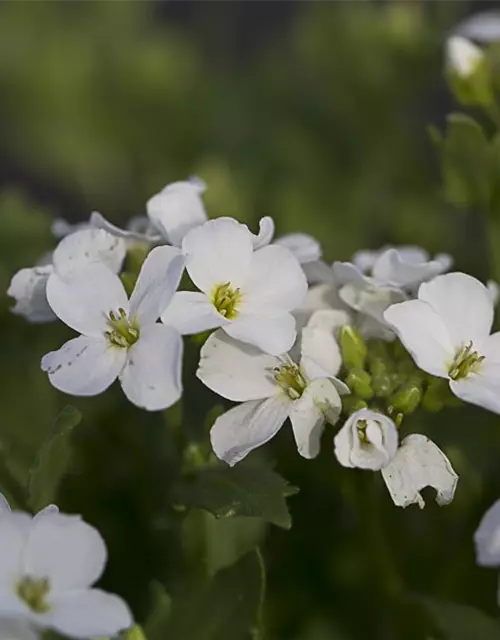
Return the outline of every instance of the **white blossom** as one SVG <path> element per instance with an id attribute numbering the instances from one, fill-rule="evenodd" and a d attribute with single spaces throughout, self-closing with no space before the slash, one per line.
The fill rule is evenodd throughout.
<path id="1" fill-rule="evenodd" d="M 357 411 L 350 416 L 334 438 L 335 454 L 340 464 L 346 467 L 356 467 L 364 469 L 379 470 L 386 466 L 395 455 L 398 447 L 398 434 L 397 429 L 392 419 L 381 413 L 367 409 L 362 409 Z"/>
<path id="2" fill-rule="evenodd" d="M 241 404 L 223 414 L 216 420 L 210 435 L 213 449 L 216 455 L 230 465 L 234 465 L 241 460 L 251 451 L 271 440 L 289 417 L 300 456 L 314 458 L 319 452 L 321 436 L 325 422 L 336 423 L 341 410 L 341 401 L 339 393 L 348 393 L 347 387 L 335 377 L 341 365 L 340 353 L 334 338 L 311 330 L 303 332 L 301 344 L 302 355 L 298 364 L 287 354 L 276 356 L 267 354 L 252 346 L 236 341 L 220 330 L 209 337 L 202 349 L 197 375 L 205 385 L 223 397 Z"/>
<path id="3" fill-rule="evenodd" d="M 384 317 L 410 353 L 418 367 L 432 375 L 448 379 L 452 391 L 457 397 L 500 414 L 500 333 L 490 334 L 493 321 L 494 309 L 490 294 L 483 284 L 471 276 L 461 273 L 452 273 L 437 277 L 432 281 L 421 285 L 417 299 L 394 305 L 385 311 Z"/>
<path id="4" fill-rule="evenodd" d="M 500 297 L 500 288 L 499 284 L 495 281 L 491 279 L 487 281 L 486 286 L 491 300 L 494 307 L 498 306 L 498 302 Z"/>
<path id="5" fill-rule="evenodd" d="M 296 334 L 295 320 L 291 312 L 300 305 L 307 292 L 307 283 L 299 263 L 289 250 L 279 246 L 269 245 L 255 251 L 251 235 L 247 227 L 230 218 L 219 218 L 207 222 L 202 226 L 191 231 L 183 240 L 183 251 L 186 256 L 186 267 L 191 279 L 201 292 L 184 291 L 176 293 L 169 307 L 162 315 L 162 321 L 176 327 L 182 334 L 190 334 L 221 327 L 232 337 L 256 346 L 272 354 L 282 354 L 293 346 Z"/>
<path id="6" fill-rule="evenodd" d="M 465 37 L 457 35 L 453 35 L 447 40 L 446 47 L 446 61 L 448 68 L 462 78 L 467 78 L 474 74 L 484 60 L 484 54 L 482 50 Z"/>
<path id="7" fill-rule="evenodd" d="M 423 488 L 430 486 L 436 490 L 436 501 L 440 507 L 450 503 L 453 499 L 458 481 L 458 477 L 446 455 L 429 439 L 425 436 L 420 434 L 410 434 L 402 442 L 396 454 L 389 463 L 382 470 L 382 475 L 393 500 L 396 505 L 404 508 L 412 504 L 417 504 L 421 508 L 425 507 L 425 503 L 420 493 Z"/>
<path id="8" fill-rule="evenodd" d="M 40 632 L 34 628 L 34 626 L 29 622 L 16 618 L 0 618 L 0 638 L 3 640 L 38 640 L 42 637 Z"/>
<path id="9" fill-rule="evenodd" d="M 485 513 L 474 535 L 474 539 L 476 551 L 476 559 L 478 564 L 482 566 L 493 567 L 500 567 L 500 500 L 497 500 Z"/>
<path id="10" fill-rule="evenodd" d="M 79 271 L 68 279 L 54 274 L 48 282 L 47 295 L 51 307 L 60 319 L 82 335 L 68 342 L 60 350 L 46 354 L 42 360 L 42 369 L 48 373 L 51 383 L 60 390 L 71 395 L 91 396 L 104 392 L 118 376 L 127 398 L 138 406 L 152 411 L 167 408 L 177 401 L 182 392 L 181 381 L 182 339 L 174 328 L 156 322 L 162 310 L 166 308 L 178 285 L 184 266 L 184 258 L 177 248 L 164 246 L 153 249 L 145 260 L 133 292 L 129 301 L 119 277 L 102 265 L 96 264 Z"/>
<path id="11" fill-rule="evenodd" d="M 0 519 L 0 619 L 13 619 L 8 628 L 12 634 L 24 629 L 27 633 L 23 640 L 37 636 L 29 625 L 42 629 L 52 629 L 70 638 L 88 638 L 113 635 L 131 626 L 132 618 L 126 603 L 116 596 L 91 587 L 102 575 L 107 559 L 106 546 L 99 532 L 78 517 L 65 515 L 49 510 L 40 513 L 33 517 L 21 512 L 3 512 Z"/>
<path id="12" fill-rule="evenodd" d="M 33 323 L 48 322 L 56 318 L 47 300 L 46 291 L 48 281 L 51 275 L 55 273 L 64 278 L 70 277 L 76 272 L 92 264 L 103 264 L 116 274 L 121 268 L 126 252 L 124 241 L 102 230 L 96 229 L 82 229 L 63 238 L 49 258 L 49 263 L 29 268 L 22 269 L 13 276 L 7 294 L 16 300 L 16 305 L 11 309 L 13 313 L 23 316 Z"/>
<path id="13" fill-rule="evenodd" d="M 500 40 L 500 12 L 495 10 L 477 13 L 467 17 L 454 28 L 455 33 L 469 39 L 476 40 L 480 42 L 487 43 L 494 42 Z"/>

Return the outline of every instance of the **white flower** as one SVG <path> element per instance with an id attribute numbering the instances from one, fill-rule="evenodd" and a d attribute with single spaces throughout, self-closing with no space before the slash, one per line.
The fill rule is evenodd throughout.
<path id="1" fill-rule="evenodd" d="M 432 282 L 421 284 L 417 299 L 394 305 L 385 311 L 384 317 L 410 353 L 418 367 L 432 375 L 448 379 L 452 392 L 464 401 L 481 406 L 500 414 L 500 333 L 490 334 L 493 321 L 494 309 L 489 292 L 483 284 L 471 276 L 461 273 L 452 273 L 435 278 Z"/>
<path id="2" fill-rule="evenodd" d="M 159 410 L 171 406 L 181 395 L 181 378 L 182 340 L 178 332 L 171 327 L 156 323 L 161 311 L 167 306 L 177 287 L 184 267 L 184 259 L 178 249 L 164 246 L 153 249 L 144 262 L 134 290 L 129 301 L 119 278 L 103 265 L 92 265 L 74 275 L 71 279 L 51 276 L 47 288 L 47 298 L 58 318 L 83 335 L 67 342 L 60 350 L 46 354 L 42 360 L 42 369 L 48 373 L 51 383 L 61 391 L 74 395 L 89 396 L 101 393 L 118 377 L 128 399 L 135 404 L 148 410 Z"/>
<path id="3" fill-rule="evenodd" d="M 394 422 L 388 417 L 378 412 L 367 409 L 362 409 L 357 411 L 350 416 L 334 438 L 335 454 L 340 464 L 346 467 L 356 467 L 366 469 L 379 470 L 386 466 L 395 455 L 398 447 L 398 433 Z"/>
<path id="4" fill-rule="evenodd" d="M 408 435 L 398 448 L 398 433 L 396 425 L 391 418 L 379 412 L 368 409 L 361 409 L 350 416 L 334 438 L 335 456 L 343 466 L 375 470 L 380 470 L 390 494 L 396 506 L 406 507 L 415 502 L 421 509 L 426 505 L 420 493 L 424 487 L 431 486 L 437 490 L 436 500 L 439 505 L 446 505 L 453 500 L 458 478 L 445 454 L 431 441 L 425 436 L 418 434 Z"/>
<path id="5" fill-rule="evenodd" d="M 341 410 L 340 393 L 348 393 L 347 387 L 335 378 L 341 364 L 339 349 L 333 338 L 313 330 L 302 333 L 302 356 L 299 365 L 288 355 L 274 356 L 262 352 L 254 347 L 234 340 L 220 330 L 209 337 L 201 351 L 200 363 L 197 375 L 206 386 L 227 399 L 242 403 L 219 417 L 212 428 L 210 435 L 213 449 L 216 455 L 230 465 L 234 465 L 241 460 L 251 451 L 272 439 L 286 420 L 290 418 L 298 450 L 301 455 L 307 458 L 315 457 L 319 452 L 321 436 L 325 422 L 336 423 Z"/>
<path id="6" fill-rule="evenodd" d="M 100 578 L 106 563 L 107 555 L 105 543 L 97 530 L 85 523 L 78 517 L 65 515 L 51 511 L 45 511 L 33 517 L 21 512 L 3 513 L 0 520 L 0 618 L 13 618 L 41 628 L 53 629 L 60 633 L 73 638 L 90 638 L 96 636 L 111 636 L 132 625 L 132 618 L 127 605 L 119 597 L 91 587 Z"/>
<path id="7" fill-rule="evenodd" d="M 3 640 L 38 640 L 41 638 L 41 634 L 28 622 L 14 618 L 0 618 L 0 638 Z"/>
<path id="8" fill-rule="evenodd" d="M 335 262 L 333 266 L 334 272 L 341 284 L 360 281 L 375 287 L 388 287 L 404 289 L 411 288 L 444 272 L 451 266 L 452 260 L 448 254 L 439 254 L 431 261 L 427 252 L 419 247 L 409 246 L 383 248 L 378 251 L 360 251 L 355 254 L 352 262 Z"/>
<path id="9" fill-rule="evenodd" d="M 455 32 L 462 36 L 482 42 L 487 43 L 500 40 L 500 11 L 486 11 L 466 17 L 456 28 Z"/>
<path id="10" fill-rule="evenodd" d="M 482 566 L 493 567 L 500 567 L 500 499 L 492 505 L 484 515 L 474 535 L 474 539 L 476 550 L 476 559 L 478 564 Z"/>
<path id="11" fill-rule="evenodd" d="M 67 277 L 91 264 L 99 263 L 103 264 L 116 274 L 120 270 L 126 253 L 124 241 L 102 230 L 96 229 L 84 229 L 71 234 L 61 240 L 50 258 L 50 263 L 30 268 L 22 269 L 13 276 L 7 294 L 17 300 L 12 312 L 23 316 L 30 321 L 36 323 L 54 320 L 55 316 L 47 301 L 46 292 L 47 283 L 51 274 L 56 273 L 61 277 Z"/>
<path id="12" fill-rule="evenodd" d="M 458 76 L 465 79 L 473 75 L 484 60 L 484 55 L 483 51 L 469 40 L 462 36 L 454 35 L 447 40 L 446 47 L 446 60 L 448 68 Z"/>
<path id="13" fill-rule="evenodd" d="M 491 279 L 487 281 L 486 286 L 491 300 L 494 307 L 496 307 L 498 303 L 500 296 L 500 287 L 498 283 Z"/>
<path id="14" fill-rule="evenodd" d="M 295 320 L 291 313 L 303 300 L 307 291 L 307 282 L 298 261 L 287 249 L 272 244 L 254 252 L 251 234 L 247 227 L 230 218 L 219 218 L 207 222 L 202 226 L 191 231 L 183 240 L 183 251 L 186 256 L 186 267 L 191 279 L 201 292 L 178 291 L 167 310 L 162 315 L 163 322 L 176 327 L 182 334 L 190 334 L 221 327 L 232 337 L 254 345 L 269 353 L 280 354 L 291 348 L 295 339 Z"/>

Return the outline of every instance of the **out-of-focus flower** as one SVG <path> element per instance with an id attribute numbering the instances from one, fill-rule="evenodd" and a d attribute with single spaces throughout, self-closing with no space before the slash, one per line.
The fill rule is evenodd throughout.
<path id="1" fill-rule="evenodd" d="M 480 42 L 487 43 L 500 40 L 500 12 L 492 10 L 474 14 L 467 17 L 454 28 L 454 33 L 469 39 L 475 40 Z"/>
<path id="2" fill-rule="evenodd" d="M 83 335 L 67 342 L 60 350 L 46 354 L 42 360 L 42 369 L 48 373 L 51 383 L 60 390 L 71 395 L 91 396 L 104 392 L 118 376 L 127 398 L 138 406 L 152 411 L 167 408 L 176 402 L 181 394 L 182 339 L 175 328 L 157 323 L 160 314 L 167 306 L 177 288 L 184 266 L 184 258 L 177 248 L 164 246 L 153 249 L 146 258 L 129 302 L 120 278 L 102 265 L 92 265 L 74 274 L 72 278 L 63 278 L 56 274 L 52 275 L 47 285 L 47 296 L 52 309 L 60 319 Z"/>
<path id="3" fill-rule="evenodd" d="M 203 226 L 193 230 L 185 237 L 182 248 L 186 258 L 186 268 L 194 284 L 199 288 L 200 292 L 178 291 L 162 318 L 163 322 L 176 327 L 182 334 L 191 334 L 220 327 L 234 338 L 254 345 L 269 353 L 280 354 L 290 349 L 296 339 L 295 320 L 291 312 L 301 304 L 307 292 L 307 282 L 299 263 L 290 251 L 281 246 L 269 245 L 254 252 L 252 237 L 247 227 L 230 218 L 220 218 L 206 222 Z"/>
<path id="4" fill-rule="evenodd" d="M 457 397 L 500 414 L 500 333 L 490 334 L 493 321 L 494 309 L 490 294 L 483 284 L 471 276 L 461 273 L 452 273 L 435 278 L 432 282 L 421 284 L 417 300 L 406 301 L 392 306 L 384 312 L 384 316 L 413 358 L 418 367 L 432 375 L 448 379 L 452 391 Z"/>
<path id="5" fill-rule="evenodd" d="M 240 461 L 251 451 L 272 439 L 282 426 L 286 419 L 290 418 L 298 450 L 301 455 L 307 458 L 315 457 L 319 452 L 321 436 L 325 422 L 336 423 L 342 407 L 339 393 L 348 393 L 347 387 L 335 377 L 341 366 L 339 349 L 333 338 L 326 334 L 305 331 L 302 336 L 300 365 L 288 355 L 274 356 L 267 354 L 252 346 L 241 343 L 219 331 L 209 337 L 202 349 L 197 375 L 205 385 L 223 397 L 242 404 L 228 411 L 217 419 L 211 431 L 211 440 L 214 451 L 219 458 L 232 465 Z"/>
<path id="6" fill-rule="evenodd" d="M 17 640 L 16 632 L 23 630 L 28 633 L 22 639 L 37 638 L 36 634 L 29 625 L 43 629 L 53 629 L 71 638 L 88 638 L 113 635 L 133 624 L 131 614 L 125 602 L 116 596 L 91 587 L 100 577 L 106 564 L 107 552 L 105 544 L 98 531 L 78 517 L 64 515 L 56 511 L 44 511 L 32 517 L 21 512 L 4 512 L 0 518 L 0 538 L 2 542 L 0 550 L 0 619 L 13 618 L 12 623 L 0 622 L 0 630 L 6 626 L 9 633 Z"/>
<path id="7" fill-rule="evenodd" d="M 484 55 L 483 50 L 464 37 L 456 35 L 451 37 L 447 40 L 446 47 L 446 51 L 447 65 L 450 71 L 456 74 L 459 78 L 466 79 L 473 75 L 484 61 Z"/>
<path id="8" fill-rule="evenodd" d="M 0 638 L 3 640 L 39 640 L 41 637 L 41 632 L 35 629 L 31 623 L 17 618 L 12 618 L 0 618 Z"/>
<path id="9" fill-rule="evenodd" d="M 474 539 L 476 550 L 476 559 L 478 564 L 482 566 L 493 567 L 500 567 L 500 499 L 490 507 L 484 515 L 474 535 Z"/>

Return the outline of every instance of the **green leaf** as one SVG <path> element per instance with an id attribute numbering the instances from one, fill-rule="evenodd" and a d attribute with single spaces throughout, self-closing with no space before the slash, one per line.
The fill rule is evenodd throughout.
<path id="1" fill-rule="evenodd" d="M 81 421 L 82 415 L 75 407 L 68 405 L 59 414 L 48 437 L 43 444 L 30 471 L 28 483 L 28 490 L 32 508 L 37 511 L 45 507 L 56 499 L 59 483 L 67 468 L 71 453 L 70 436 L 73 430 Z"/>
<path id="2" fill-rule="evenodd" d="M 492 172 L 492 158 L 490 145 L 480 125 L 469 116 L 456 113 L 449 116 L 447 122 L 446 136 L 440 141 L 435 131 L 432 135 L 434 141 L 440 151 L 445 194 L 447 199 L 457 207 L 465 208 L 476 205 L 488 210 L 493 187 Z"/>
<path id="3" fill-rule="evenodd" d="M 174 488 L 171 499 L 174 504 L 190 508 L 199 508 L 207 510 L 218 518 L 238 516 L 259 517 L 282 528 L 289 529 L 292 524 L 286 501 L 286 497 L 296 494 L 298 490 L 273 471 L 265 467 L 246 464 L 233 467 L 207 467 L 196 470 L 186 481 Z"/>
<path id="4" fill-rule="evenodd" d="M 171 616 L 163 637 L 169 640 L 226 640 L 257 640 L 260 636 L 259 628 L 261 604 L 263 600 L 265 585 L 265 576 L 263 562 L 259 552 L 254 550 L 230 568 L 221 570 L 212 580 L 179 601 L 174 601 Z"/>
<path id="5" fill-rule="evenodd" d="M 165 630 L 170 616 L 172 601 L 161 584 L 155 581 L 152 585 L 152 609 L 145 624 L 144 629 L 147 640 L 164 640 L 165 636 Z"/>
<path id="6" fill-rule="evenodd" d="M 425 599 L 420 602 L 426 611 L 432 619 L 436 627 L 436 631 L 445 640 L 499 640 L 500 636 L 500 622 L 488 616 L 482 612 L 469 606 L 447 602 Z"/>

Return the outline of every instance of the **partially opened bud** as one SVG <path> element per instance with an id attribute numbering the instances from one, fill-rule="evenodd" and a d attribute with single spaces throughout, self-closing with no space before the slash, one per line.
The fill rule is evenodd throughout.
<path id="1" fill-rule="evenodd" d="M 349 325 L 341 327 L 339 334 L 339 343 L 341 351 L 343 364 L 348 369 L 358 368 L 363 370 L 367 352 L 367 346 L 365 341 L 359 332 L 353 327 Z"/>

